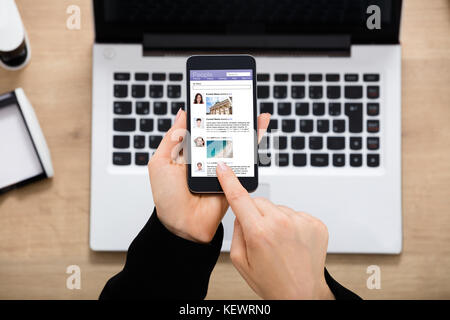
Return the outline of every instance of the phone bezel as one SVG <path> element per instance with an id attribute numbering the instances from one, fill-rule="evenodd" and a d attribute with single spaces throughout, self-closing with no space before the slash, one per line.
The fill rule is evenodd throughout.
<path id="1" fill-rule="evenodd" d="M 190 138 L 191 134 L 191 107 L 190 84 L 190 70 L 216 70 L 239 69 L 252 69 L 253 95 L 253 108 L 254 140 L 254 171 L 255 175 L 252 177 L 238 177 L 243 187 L 249 192 L 255 191 L 258 185 L 258 145 L 256 132 L 257 128 L 257 118 L 256 85 L 256 63 L 254 58 L 249 55 L 220 55 L 210 56 L 199 55 L 189 57 L 186 64 L 186 94 L 187 128 Z M 217 178 L 215 177 L 193 177 L 191 174 L 191 145 L 189 140 L 185 145 L 188 150 L 187 178 L 189 190 L 194 193 L 224 193 Z"/>

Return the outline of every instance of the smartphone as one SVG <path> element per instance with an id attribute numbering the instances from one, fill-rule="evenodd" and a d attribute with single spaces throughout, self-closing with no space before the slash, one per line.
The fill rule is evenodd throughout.
<path id="1" fill-rule="evenodd" d="M 187 178 L 190 191 L 194 193 L 219 193 L 223 192 L 216 175 L 216 167 L 219 161 L 224 162 L 234 171 L 244 188 L 250 192 L 256 190 L 258 183 L 256 98 L 256 66 L 255 59 L 248 55 L 200 55 L 189 57 L 187 61 L 187 124 L 189 141 L 186 142 L 188 153 Z"/>

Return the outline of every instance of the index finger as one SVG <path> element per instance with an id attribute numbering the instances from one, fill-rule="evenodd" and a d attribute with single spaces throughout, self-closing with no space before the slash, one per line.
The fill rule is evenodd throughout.
<path id="1" fill-rule="evenodd" d="M 226 197 L 228 202 L 244 230 L 255 225 L 262 216 L 245 188 L 243 187 L 231 168 L 222 162 L 219 162 L 216 168 L 217 177 Z"/>

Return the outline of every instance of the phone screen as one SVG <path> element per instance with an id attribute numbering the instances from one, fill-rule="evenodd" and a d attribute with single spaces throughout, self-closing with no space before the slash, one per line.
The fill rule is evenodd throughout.
<path id="1" fill-rule="evenodd" d="M 253 177 L 255 173 L 255 143 L 253 98 L 253 69 L 233 69 L 229 70 L 190 70 L 190 93 L 191 155 L 191 177 L 216 177 L 216 166 L 219 161 L 226 163 L 235 173 L 239 177 Z"/>

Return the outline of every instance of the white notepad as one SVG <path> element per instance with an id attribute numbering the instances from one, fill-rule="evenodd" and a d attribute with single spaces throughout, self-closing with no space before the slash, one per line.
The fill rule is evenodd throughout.
<path id="1" fill-rule="evenodd" d="M 21 89 L 17 89 L 15 92 L 6 94 L 0 96 L 0 191 L 7 189 L 13 186 L 22 184 L 30 180 L 49 177 L 53 175 L 49 154 L 41 131 L 33 110 Z"/>

